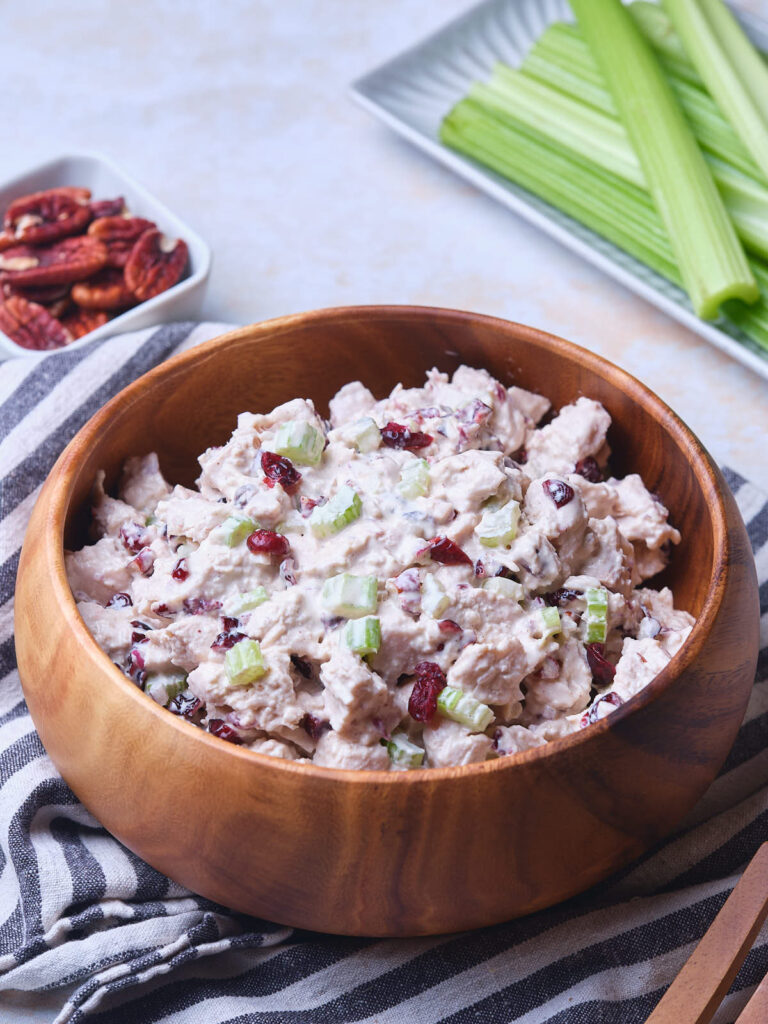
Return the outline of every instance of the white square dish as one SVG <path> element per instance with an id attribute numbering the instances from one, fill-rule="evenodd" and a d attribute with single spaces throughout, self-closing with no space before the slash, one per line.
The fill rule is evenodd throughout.
<path id="1" fill-rule="evenodd" d="M 0 210 L 4 210 L 13 199 L 29 193 L 59 186 L 80 186 L 90 189 L 95 200 L 123 196 L 130 211 L 135 215 L 155 221 L 161 231 L 170 236 L 182 238 L 188 245 L 189 261 L 187 273 L 178 283 L 166 291 L 113 318 L 109 322 L 70 344 L 67 349 L 75 348 L 114 334 L 176 320 L 194 319 L 199 312 L 211 266 L 211 250 L 197 233 L 142 186 L 107 158 L 97 153 L 83 152 L 54 159 L 0 185 Z M 39 356 L 62 350 L 56 349 L 43 353 L 23 348 L 0 331 L 0 359 L 12 356 Z"/>
<path id="2" fill-rule="evenodd" d="M 768 353 L 730 324 L 703 321 L 694 314 L 686 293 L 602 237 L 511 181 L 445 146 L 438 137 L 441 120 L 468 91 L 472 82 L 488 77 L 497 60 L 516 67 L 547 25 L 556 20 L 574 20 L 567 0 L 485 0 L 438 31 L 354 82 L 350 93 L 357 102 L 405 138 L 599 268 L 768 380 Z M 768 51 L 768 24 L 753 15 L 736 11 L 746 31 L 757 47 Z"/>

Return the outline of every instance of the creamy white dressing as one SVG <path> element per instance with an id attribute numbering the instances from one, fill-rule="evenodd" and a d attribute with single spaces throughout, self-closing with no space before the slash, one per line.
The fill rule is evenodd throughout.
<path id="1" fill-rule="evenodd" d="M 609 416 L 600 404 L 582 396 L 538 428 L 550 405 L 546 399 L 517 387 L 506 388 L 482 370 L 462 366 L 451 377 L 432 369 L 423 388 L 398 388 L 380 402 L 358 381 L 344 386 L 330 403 L 330 421 L 322 421 L 309 400 L 295 399 L 266 414 L 242 413 L 228 444 L 202 453 L 196 491 L 166 483 L 154 454 L 129 458 L 115 499 L 97 481 L 93 509 L 97 543 L 67 554 L 67 572 L 79 609 L 96 642 L 151 698 L 222 738 L 274 756 L 345 768 L 399 769 L 472 763 L 530 748 L 598 721 L 647 684 L 680 648 L 694 621 L 674 606 L 671 593 L 639 587 L 666 563 L 666 552 L 680 539 L 659 499 L 647 491 L 639 475 L 599 480 L 607 472 Z"/>

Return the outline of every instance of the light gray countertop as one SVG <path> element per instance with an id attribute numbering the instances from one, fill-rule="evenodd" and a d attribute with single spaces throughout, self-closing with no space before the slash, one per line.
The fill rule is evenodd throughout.
<path id="1" fill-rule="evenodd" d="M 466 0 L 288 0 L 225 0 L 221 3 L 136 0 L 130 4 L 41 0 L 34 4 L 5 4 L 0 60 L 3 71 L 1 176 L 6 177 L 50 157 L 82 148 L 104 151 L 192 224 L 211 245 L 215 261 L 203 314 L 210 320 L 248 322 L 315 307 L 375 302 L 436 304 L 475 310 L 523 321 L 567 337 L 605 355 L 644 381 L 678 412 L 715 456 L 768 488 L 768 384 L 395 137 L 348 100 L 348 83 L 469 6 Z M 768 18 L 768 0 L 742 4 Z"/>

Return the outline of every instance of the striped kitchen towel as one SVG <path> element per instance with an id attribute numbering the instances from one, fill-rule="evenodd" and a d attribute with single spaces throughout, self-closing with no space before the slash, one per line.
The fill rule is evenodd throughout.
<path id="1" fill-rule="evenodd" d="M 175 324 L 48 356 L 0 362 L 0 1022 L 4 1024 L 97 1022 L 101 1024 L 257 1024 L 294 1024 L 524 1022 L 528 1024 L 631 1024 L 644 1021 L 723 903 L 758 844 L 768 837 L 768 504 L 763 494 L 734 472 L 726 474 L 748 526 L 760 578 L 763 643 L 758 675 L 743 727 L 719 778 L 675 834 L 634 865 L 581 897 L 528 918 L 463 935 L 400 941 L 332 937 L 302 932 L 240 915 L 193 895 L 159 874 L 112 838 L 77 800 L 49 762 L 28 716 L 15 666 L 12 627 L 13 591 L 24 528 L 40 486 L 62 448 L 89 416 L 122 386 L 169 355 L 218 333 L 223 325 Z M 768 927 L 750 953 L 715 1020 L 720 1024 L 733 1021 L 768 968 Z"/>

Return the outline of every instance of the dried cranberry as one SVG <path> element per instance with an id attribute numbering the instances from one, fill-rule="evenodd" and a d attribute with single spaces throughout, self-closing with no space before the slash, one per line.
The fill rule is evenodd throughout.
<path id="1" fill-rule="evenodd" d="M 286 537 L 274 531 L 262 529 L 253 532 L 247 539 L 247 545 L 250 551 L 257 554 L 266 554 L 283 556 L 288 554 L 289 550 L 289 543 Z"/>
<path id="2" fill-rule="evenodd" d="M 247 638 L 245 634 L 235 630 L 220 632 L 211 645 L 211 649 L 217 651 L 223 651 L 231 649 L 237 643 Z"/>
<path id="3" fill-rule="evenodd" d="M 141 549 L 146 546 L 149 539 L 147 532 L 143 526 L 137 523 L 125 524 L 120 528 L 119 534 L 122 542 L 128 551 L 134 554 L 138 554 Z"/>
<path id="4" fill-rule="evenodd" d="M 299 500 L 300 502 L 300 513 L 305 518 L 309 517 L 313 509 L 317 506 L 325 503 L 325 499 L 321 498 L 316 500 L 302 495 Z"/>
<path id="5" fill-rule="evenodd" d="M 168 710 L 172 713 L 184 717 L 189 717 L 197 711 L 202 704 L 199 699 L 187 691 L 183 691 L 172 698 L 167 706 Z"/>
<path id="6" fill-rule="evenodd" d="M 595 483 L 602 482 L 603 478 L 603 473 L 598 463 L 593 456 L 588 456 L 583 459 L 578 461 L 575 466 L 574 472 L 590 482 Z"/>
<path id="7" fill-rule="evenodd" d="M 175 613 L 169 608 L 167 604 L 161 602 L 159 603 L 156 602 L 151 605 L 152 612 L 163 617 L 170 617 Z"/>
<path id="8" fill-rule="evenodd" d="M 456 416 L 459 421 L 480 425 L 486 422 L 492 414 L 492 409 L 485 403 L 478 399 L 476 399 L 457 410 Z"/>
<path id="9" fill-rule="evenodd" d="M 145 661 L 143 655 L 136 648 L 132 648 L 129 652 L 128 660 L 129 674 L 134 675 L 136 672 L 145 668 Z"/>
<path id="10" fill-rule="evenodd" d="M 504 565 L 500 565 L 497 569 L 494 575 L 497 577 L 514 580 L 514 575 L 511 569 Z"/>
<path id="11" fill-rule="evenodd" d="M 236 629 L 239 623 L 238 619 L 234 617 L 222 616 L 222 623 L 224 630 L 229 631 Z"/>
<path id="12" fill-rule="evenodd" d="M 399 595 L 398 599 L 401 607 L 406 613 L 417 615 L 421 612 L 421 581 L 417 569 L 412 568 L 404 571 L 394 578 L 392 582 Z"/>
<path id="13" fill-rule="evenodd" d="M 311 664 L 307 661 L 296 655 L 291 654 L 290 659 L 291 663 L 296 670 L 306 679 L 311 679 L 313 674 Z"/>
<path id="14" fill-rule="evenodd" d="M 222 739 L 235 744 L 242 744 L 242 740 L 236 731 L 228 724 L 224 720 L 218 719 L 209 720 L 208 727 L 208 731 L 212 734 Z"/>
<path id="15" fill-rule="evenodd" d="M 186 559 L 180 557 L 171 573 L 172 578 L 180 582 L 184 582 L 189 576 L 189 571 Z"/>
<path id="16" fill-rule="evenodd" d="M 483 562 L 479 559 L 475 562 L 474 569 L 474 573 L 475 577 L 480 578 L 487 576 L 487 573 Z"/>
<path id="17" fill-rule="evenodd" d="M 134 644 L 138 644 L 148 642 L 148 639 L 144 633 L 137 631 L 133 631 L 131 635 L 131 642 Z"/>
<path id="18" fill-rule="evenodd" d="M 417 678 L 410 696 L 408 707 L 409 713 L 414 720 L 423 722 L 431 720 L 437 709 L 437 698 L 439 694 L 446 686 L 446 678 L 441 668 L 435 662 L 424 662 L 418 664 L 414 670 Z"/>
<path id="19" fill-rule="evenodd" d="M 521 448 L 516 454 L 512 456 L 514 462 L 515 462 L 519 465 L 523 465 L 527 464 L 528 458 L 527 450 L 525 448 Z"/>
<path id="20" fill-rule="evenodd" d="M 307 712 L 301 719 L 299 724 L 308 734 L 314 741 L 319 740 L 323 733 L 331 729 L 330 723 L 325 720 L 321 720 Z"/>
<path id="21" fill-rule="evenodd" d="M 545 492 L 558 508 L 565 506 L 574 498 L 574 491 L 566 482 L 555 479 L 549 479 L 543 482 L 542 486 Z"/>
<path id="22" fill-rule="evenodd" d="M 288 493 L 292 493 L 301 481 L 301 473 L 296 469 L 291 461 L 287 458 L 268 451 L 263 451 L 261 455 L 261 467 L 265 477 L 265 482 L 271 487 L 278 483 Z"/>
<path id="23" fill-rule="evenodd" d="M 132 606 L 133 602 L 129 594 L 122 592 L 118 592 L 113 595 L 107 603 L 106 608 L 116 607 L 125 607 Z"/>
<path id="24" fill-rule="evenodd" d="M 187 614 L 194 615 L 204 614 L 218 610 L 221 606 L 221 602 L 203 597 L 193 598 L 185 599 L 183 603 L 184 610 Z"/>
<path id="25" fill-rule="evenodd" d="M 558 588 L 557 590 L 543 595 L 543 599 L 546 605 L 560 607 L 582 596 L 581 592 L 567 588 Z"/>
<path id="26" fill-rule="evenodd" d="M 430 540 L 425 548 L 421 549 L 418 553 L 419 556 L 428 553 L 432 561 L 447 565 L 456 564 L 466 564 L 472 566 L 472 561 L 462 549 L 452 541 L 445 537 L 438 536 Z"/>
<path id="27" fill-rule="evenodd" d="M 150 547 L 143 547 L 128 564 L 135 566 L 143 575 L 152 576 L 155 557 L 154 553 Z"/>
<path id="28" fill-rule="evenodd" d="M 614 692 L 610 692 L 601 696 L 595 700 L 592 706 L 582 717 L 580 721 L 580 727 L 583 728 L 596 722 L 603 716 L 599 712 L 599 705 L 603 702 L 617 707 L 621 706 L 623 702 L 619 695 Z"/>
<path id="29" fill-rule="evenodd" d="M 597 642 L 586 645 L 586 656 L 595 684 L 599 687 L 604 687 L 610 685 L 615 675 L 616 671 L 614 665 L 605 658 L 605 649 L 603 644 Z"/>
<path id="30" fill-rule="evenodd" d="M 438 627 L 441 632 L 453 635 L 461 634 L 463 631 L 461 627 L 454 620 L 446 619 L 438 621 Z"/>
<path id="31" fill-rule="evenodd" d="M 423 432 L 412 431 L 406 426 L 389 421 L 381 431 L 381 438 L 384 445 L 396 449 L 418 450 L 429 446 L 434 440 L 432 436 Z"/>

